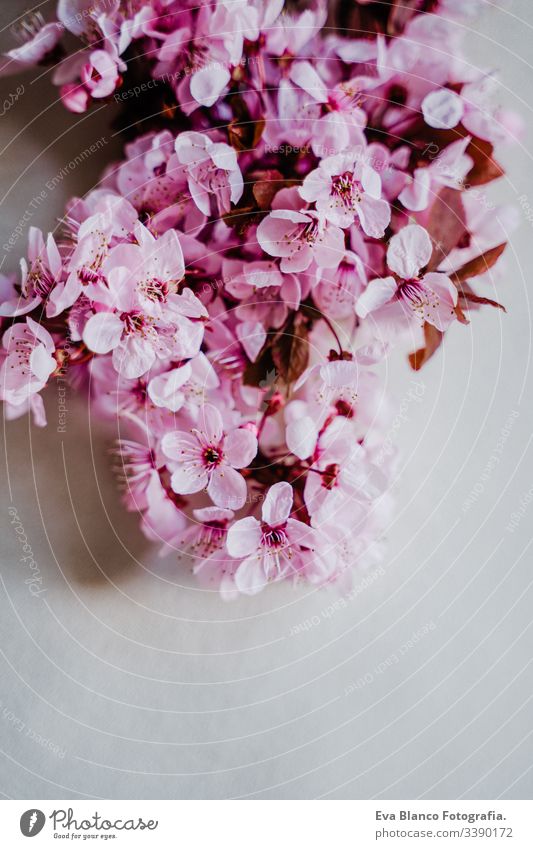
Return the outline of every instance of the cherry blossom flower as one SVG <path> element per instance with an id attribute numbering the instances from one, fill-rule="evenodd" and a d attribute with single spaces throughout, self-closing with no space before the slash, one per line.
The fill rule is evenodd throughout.
<path id="1" fill-rule="evenodd" d="M 313 211 L 304 212 L 282 209 L 271 212 L 257 227 L 257 240 L 264 251 L 272 256 L 281 257 L 280 269 L 284 272 L 299 272 L 307 270 L 313 261 L 321 268 L 337 268 L 344 253 L 344 232 L 338 227 L 330 224 Z"/>
<path id="2" fill-rule="evenodd" d="M 5 246 L 6 275 L 0 274 L 0 392 L 7 420 L 30 413 L 38 427 L 47 423 L 41 391 L 56 376 L 89 398 L 94 417 L 116 427 L 118 466 L 126 508 L 138 513 L 142 532 L 166 555 L 191 568 L 200 585 L 229 599 L 254 594 L 275 580 L 305 581 L 316 587 L 334 581 L 344 591 L 356 569 L 377 564 L 383 556 L 382 539 L 395 513 L 391 486 L 397 452 L 389 450 L 395 412 L 380 365 L 403 335 L 425 340 L 408 360 L 416 370 L 433 354 L 456 316 L 463 325 L 482 304 L 500 305 L 472 289 L 504 274 L 503 246 L 518 216 L 508 207 L 494 207 L 485 185 L 501 173 L 499 147 L 520 133 L 521 117 L 494 103 L 495 75 L 473 70 L 464 47 L 465 26 L 482 0 L 382 4 L 359 0 L 350 11 L 326 0 L 290 4 L 280 0 L 135 0 L 57 0 L 56 22 L 46 24 L 38 15 L 24 23 L 24 44 L 7 53 L 0 74 L 54 61 L 50 76 L 67 109 L 79 113 L 114 96 L 129 141 L 116 162 L 107 162 L 98 183 L 82 197 L 69 200 L 55 238 L 31 227 L 20 280 L 9 267 L 9 254 L 21 234 L 22 218 Z M 20 89 L 4 103 L 4 113 L 14 105 Z"/>
<path id="3" fill-rule="evenodd" d="M 367 287 L 358 300 L 356 306 L 357 314 L 362 318 L 389 305 L 400 308 L 397 319 L 405 318 L 413 319 L 421 324 L 427 322 L 444 331 L 455 318 L 455 308 L 458 296 L 456 288 L 448 276 L 442 273 L 430 272 L 420 273 L 429 261 L 433 250 L 431 240 L 426 230 L 418 225 L 408 225 L 391 239 L 387 253 L 387 263 L 389 268 L 396 276 L 370 280 Z"/>
<path id="4" fill-rule="evenodd" d="M 212 141 L 207 135 L 195 132 L 184 132 L 176 138 L 175 147 L 177 156 L 180 162 L 186 166 L 189 190 L 197 207 L 206 215 L 210 215 L 210 194 L 215 196 L 220 215 L 229 212 L 232 203 L 236 204 L 241 198 L 243 191 L 243 180 L 234 149 L 225 143 Z"/>
<path id="5" fill-rule="evenodd" d="M 378 173 L 369 165 L 356 160 L 356 153 L 340 153 L 322 160 L 318 168 L 307 175 L 300 190 L 302 197 L 309 202 L 315 201 L 317 211 L 333 224 L 339 227 L 349 227 L 358 218 L 365 233 L 374 238 L 382 237 L 390 221 L 390 208 L 387 202 L 381 199 L 381 181 Z"/>
<path id="6" fill-rule="evenodd" d="M 30 312 L 49 297 L 61 279 L 62 269 L 62 260 L 57 246 L 53 236 L 49 233 L 45 244 L 41 230 L 30 226 L 28 237 L 28 255 L 29 265 L 25 258 L 21 258 L 22 279 L 20 289 L 21 293 L 19 297 L 15 296 L 5 300 L 0 305 L 0 315 L 16 317 Z M 50 313 L 50 306 L 47 304 L 47 312 Z"/>
<path id="7" fill-rule="evenodd" d="M 312 550 L 316 544 L 314 533 L 310 527 L 299 520 L 290 517 L 293 504 L 293 490 L 288 482 L 280 482 L 270 487 L 262 507 L 262 522 L 252 516 L 238 520 L 229 528 L 226 545 L 230 555 L 241 560 L 234 577 L 236 587 L 242 593 L 252 595 L 260 591 L 269 582 L 297 575 L 302 566 L 301 552 L 304 548 Z"/>
<path id="8" fill-rule="evenodd" d="M 235 428 L 226 433 L 223 427 L 222 417 L 216 408 L 209 404 L 202 407 L 199 426 L 192 429 L 190 433 L 178 431 L 164 435 L 162 442 L 162 451 L 176 464 L 171 479 L 171 484 L 174 491 L 182 495 L 195 493 L 205 489 L 215 505 L 219 507 L 238 509 L 245 503 L 247 490 L 244 478 L 235 470 L 247 467 L 257 453 L 257 440 L 252 431 L 244 428 Z"/>
<path id="9" fill-rule="evenodd" d="M 14 324 L 5 331 L 2 338 L 2 343 L 7 354 L 0 369 L 0 397 L 15 408 L 27 404 L 33 396 L 44 388 L 50 376 L 56 369 L 57 363 L 53 355 L 55 348 L 53 338 L 47 330 L 28 316 L 24 322 Z"/>

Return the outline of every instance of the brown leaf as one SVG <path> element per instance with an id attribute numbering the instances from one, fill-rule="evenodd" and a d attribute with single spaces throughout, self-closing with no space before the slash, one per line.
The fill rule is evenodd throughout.
<path id="1" fill-rule="evenodd" d="M 483 185 L 504 175 L 504 169 L 493 159 L 493 146 L 488 141 L 473 137 L 466 151 L 467 154 L 472 158 L 474 163 L 472 168 L 466 178 L 465 183 L 471 186 Z"/>
<path id="2" fill-rule="evenodd" d="M 461 298 L 466 302 L 464 307 L 468 307 L 468 303 L 472 303 L 482 305 L 489 305 L 499 309 L 507 313 L 506 307 L 494 300 L 481 296 L 476 295 L 476 294 L 469 290 L 467 291 L 461 291 Z"/>
<path id="3" fill-rule="evenodd" d="M 507 243 L 502 243 L 466 263 L 458 269 L 449 274 L 450 277 L 454 283 L 461 283 L 471 278 L 479 275 L 485 272 L 493 266 L 503 252 Z"/>
<path id="4" fill-rule="evenodd" d="M 277 372 L 287 385 L 297 380 L 308 365 L 309 357 L 308 332 L 308 321 L 303 315 L 295 314 L 293 318 L 277 336 L 272 349 L 272 359 Z"/>
<path id="5" fill-rule="evenodd" d="M 441 344 L 443 337 L 442 331 L 437 330 L 434 326 L 426 322 L 424 325 L 424 330 L 425 346 L 409 355 L 409 361 L 412 369 L 418 371 L 432 356 Z"/>
<path id="6" fill-rule="evenodd" d="M 470 323 L 468 319 L 465 315 L 461 306 L 457 304 L 454 309 L 455 314 L 458 321 L 462 324 L 467 325 Z"/>
<path id="7" fill-rule="evenodd" d="M 255 180 L 252 187 L 253 195 L 258 206 L 262 210 L 269 210 L 273 199 L 278 190 L 286 184 L 283 175 L 276 169 L 268 169 L 262 171 L 257 174 L 249 174 L 250 179 Z"/>
<path id="8" fill-rule="evenodd" d="M 431 208 L 427 228 L 433 243 L 433 252 L 427 267 L 429 271 L 435 270 L 460 241 L 466 230 L 465 212 L 460 191 L 446 187 L 440 192 Z"/>

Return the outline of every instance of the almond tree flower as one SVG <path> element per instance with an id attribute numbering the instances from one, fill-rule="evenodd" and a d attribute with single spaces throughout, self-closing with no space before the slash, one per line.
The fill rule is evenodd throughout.
<path id="1" fill-rule="evenodd" d="M 168 130 L 157 133 L 149 133 L 125 146 L 127 159 L 117 169 L 116 182 L 118 191 L 129 200 L 141 215 L 150 216 L 150 229 L 154 232 L 163 232 L 169 228 L 180 229 L 190 234 L 198 232 L 205 223 L 206 217 L 198 208 L 191 198 L 183 168 L 174 151 L 174 136 Z"/>
<path id="2" fill-rule="evenodd" d="M 250 516 L 235 522 L 228 530 L 226 546 L 231 557 L 241 560 L 234 577 L 236 587 L 241 593 L 252 595 L 262 590 L 268 582 L 283 579 L 290 576 L 296 577 L 302 566 L 302 553 L 304 549 L 313 550 L 316 545 L 314 532 L 309 526 L 298 520 L 290 517 L 293 504 L 293 488 L 288 482 L 280 482 L 270 487 L 262 506 L 262 521 Z"/>
<path id="3" fill-rule="evenodd" d="M 156 38 L 163 38 L 164 42 L 158 53 L 159 64 L 156 70 L 156 75 L 173 73 L 179 68 L 176 78 L 183 78 L 177 87 L 177 95 L 183 110 L 189 115 L 194 109 L 194 102 L 205 107 L 212 107 L 221 95 L 231 79 L 230 68 L 238 66 L 243 54 L 244 40 L 255 42 L 258 38 L 260 25 L 268 25 L 272 16 L 267 3 L 255 5 L 247 0 L 233 0 L 219 3 L 199 5 L 194 21 L 189 17 L 179 16 L 180 28 L 169 33 L 153 32 Z"/>
<path id="4" fill-rule="evenodd" d="M 160 554 L 167 554 L 170 550 L 178 552 L 178 559 L 194 557 L 193 572 L 200 585 L 208 589 L 217 590 L 225 601 L 233 600 L 239 596 L 234 583 L 234 575 L 236 563 L 227 553 L 225 545 L 228 527 L 235 515 L 233 511 L 226 508 L 208 507 L 192 510 L 192 518 L 187 528 L 178 534 L 174 534 Z"/>
<path id="5" fill-rule="evenodd" d="M 134 297 L 126 289 L 127 276 L 113 275 L 110 279 L 110 291 L 113 291 L 114 281 L 118 279 L 118 288 L 122 292 L 115 302 L 117 311 L 100 310 L 90 317 L 83 332 L 83 341 L 90 350 L 100 355 L 113 351 L 112 362 L 117 372 L 130 379 L 142 376 L 152 367 L 157 359 L 187 359 L 195 356 L 199 351 L 203 336 L 203 322 L 192 320 L 187 315 L 188 308 L 186 299 L 183 306 L 174 303 L 171 318 L 156 319 L 140 310 Z M 188 289 L 190 297 L 194 296 Z"/>
<path id="6" fill-rule="evenodd" d="M 381 181 L 379 175 L 370 165 L 357 160 L 357 154 L 346 152 L 322 159 L 318 168 L 308 174 L 299 190 L 304 200 L 310 202 L 315 201 L 318 212 L 333 224 L 339 227 L 349 227 L 357 217 L 365 233 L 372 238 L 381 238 L 390 222 L 391 214 L 389 204 L 381 198 Z"/>
<path id="7" fill-rule="evenodd" d="M 351 420 L 338 416 L 320 435 L 310 472 L 306 478 L 304 497 L 313 527 L 320 528 L 322 524 L 343 523 L 350 522 L 353 534 L 359 531 L 358 523 L 365 519 L 367 510 L 374 500 L 380 496 L 387 486 L 387 479 L 381 471 L 370 462 L 365 449 L 357 440 Z"/>
<path id="8" fill-rule="evenodd" d="M 180 534 L 175 534 L 168 547 L 178 551 L 178 560 L 185 556 L 194 558 L 193 571 L 201 586 L 219 591 L 224 600 L 234 600 L 238 595 L 233 578 L 236 563 L 227 554 L 225 546 L 228 527 L 235 515 L 233 511 L 226 508 L 207 507 L 193 510 L 190 525 Z"/>
<path id="9" fill-rule="evenodd" d="M 321 216 L 313 211 L 299 212 L 291 210 L 274 210 L 262 220 L 257 229 L 257 241 L 264 251 L 272 256 L 281 257 L 280 269 L 285 272 L 297 272 L 307 270 L 313 261 L 321 268 L 337 268 L 344 254 L 345 239 L 343 230 L 327 221 Z"/>
<path id="10" fill-rule="evenodd" d="M 322 108 L 321 104 L 287 79 L 282 78 L 276 88 L 275 102 L 267 101 L 265 130 L 263 136 L 267 149 L 277 152 L 282 152 L 292 145 L 296 149 L 303 149 L 312 140 L 315 126 L 322 113 Z"/>
<path id="11" fill-rule="evenodd" d="M 53 355 L 55 348 L 53 338 L 47 330 L 28 316 L 24 322 L 14 324 L 3 333 L 2 342 L 6 355 L 0 369 L 0 397 L 16 408 L 29 403 L 34 395 L 42 390 L 58 365 Z"/>
<path id="12" fill-rule="evenodd" d="M 0 303 L 0 315 L 15 317 L 29 313 L 40 304 L 46 302 L 61 278 L 63 266 L 60 254 L 52 234 L 48 234 L 46 244 L 40 229 L 30 226 L 28 236 L 28 259 L 30 264 L 22 257 L 20 261 L 22 276 L 19 297 L 14 292 L 12 297 Z M 50 306 L 47 302 L 47 315 L 51 314 Z"/>
<path id="13" fill-rule="evenodd" d="M 351 251 L 346 251 L 341 262 L 336 270 L 331 273 L 324 269 L 317 269 L 316 281 L 313 285 L 313 299 L 317 307 L 331 319 L 337 320 L 350 317 L 354 315 L 356 301 L 366 285 L 367 279 L 364 264 L 358 255 Z"/>
<path id="14" fill-rule="evenodd" d="M 177 285 L 184 272 L 183 257 L 177 234 L 170 229 L 157 241 L 141 224 L 137 229 L 138 244 L 120 244 L 113 248 L 103 268 L 107 282 L 106 288 L 100 282 L 87 285 L 87 293 L 96 303 L 96 312 L 87 322 L 83 332 L 83 339 L 88 348 L 96 353 L 103 354 L 113 351 L 112 361 L 116 370 L 127 378 L 140 377 L 152 367 L 156 359 L 188 359 L 198 354 L 203 337 L 204 321 L 207 316 L 205 308 L 188 287 L 180 294 L 176 294 Z"/>
<path id="15" fill-rule="evenodd" d="M 51 317 L 55 317 L 75 303 L 85 289 L 105 282 L 102 266 L 109 254 L 110 246 L 128 237 L 135 229 L 138 233 L 140 227 L 135 209 L 129 201 L 116 195 L 105 193 L 98 198 L 93 212 L 76 227 L 77 244 L 67 263 L 68 276 L 65 281 L 58 282 L 50 293 L 47 314 Z"/>
<path id="16" fill-rule="evenodd" d="M 126 65 L 119 60 L 118 54 L 113 55 L 111 51 L 102 49 L 92 50 L 89 56 L 89 61 L 81 68 L 81 80 L 92 98 L 102 98 L 110 96 L 116 88 L 119 80 L 119 70 L 126 71 Z"/>
<path id="17" fill-rule="evenodd" d="M 455 312 L 458 296 L 457 289 L 446 274 L 431 272 L 422 273 L 432 254 L 433 247 L 428 233 L 423 227 L 413 224 L 405 227 L 391 238 L 387 252 L 387 265 L 394 275 L 381 279 L 377 278 L 370 281 L 367 287 L 357 301 L 356 310 L 360 318 L 364 318 L 374 311 L 382 313 L 385 307 L 390 307 L 399 321 L 413 319 L 422 325 L 427 322 L 433 325 L 439 330 L 445 330 L 456 317 Z"/>
<path id="18" fill-rule="evenodd" d="M 175 534 L 171 544 L 178 549 L 179 555 L 186 554 L 191 556 L 197 561 L 192 569 L 196 573 L 203 569 L 208 559 L 218 559 L 218 555 L 222 555 L 222 560 L 227 562 L 228 558 L 225 549 L 226 536 L 229 523 L 234 519 L 235 515 L 234 511 L 229 509 L 215 506 L 195 509 L 191 512 L 195 520 L 184 532 L 178 535 Z"/>
<path id="19" fill-rule="evenodd" d="M 300 54 L 303 48 L 319 31 L 325 23 L 327 16 L 327 7 L 324 0 L 319 0 L 313 9 L 307 9 L 298 14 L 292 14 L 285 10 L 272 23 L 264 33 L 267 51 L 274 56 L 294 56 Z"/>
<path id="20" fill-rule="evenodd" d="M 302 293 L 300 281 L 293 274 L 282 274 L 275 262 L 259 261 L 245 263 L 235 260 L 224 260 L 223 265 L 224 288 L 240 302 L 235 309 L 235 315 L 244 322 L 263 323 L 265 327 L 280 327 L 286 319 L 290 308 L 294 310 L 299 308 Z"/>
<path id="21" fill-rule="evenodd" d="M 243 194 L 243 178 L 238 164 L 235 150 L 229 145 L 223 142 L 212 141 L 207 135 L 196 132 L 185 132 L 178 135 L 175 141 L 175 148 L 178 159 L 186 168 L 189 190 L 194 201 L 204 215 L 210 215 L 210 195 L 215 195 L 219 214 L 223 215 L 231 210 L 231 203 L 237 204 Z"/>
<path id="22" fill-rule="evenodd" d="M 201 351 L 198 355 L 182 365 L 173 368 L 151 378 L 148 384 L 147 391 L 150 399 L 155 406 L 164 408 L 175 413 L 188 403 L 200 407 L 206 402 L 208 392 L 216 388 L 219 384 L 219 380 L 213 367 L 205 355 Z"/>
<path id="23" fill-rule="evenodd" d="M 214 406 L 206 404 L 200 413 L 199 427 L 192 429 L 190 433 L 179 431 L 167 434 L 163 437 L 161 445 L 164 454 L 176 463 L 171 479 L 171 486 L 176 493 L 184 495 L 206 490 L 215 505 L 219 507 L 238 509 L 245 503 L 247 491 L 245 479 L 235 470 L 244 468 L 250 464 L 257 452 L 257 439 L 250 430 L 243 428 L 236 428 L 224 433 L 222 417 Z"/>
<path id="24" fill-rule="evenodd" d="M 497 82 L 491 74 L 485 74 L 479 78 L 466 83 L 459 94 L 448 88 L 442 88 L 431 92 L 423 99 L 421 107 L 425 122 L 436 129 L 452 129 L 460 123 L 472 134 L 495 144 L 506 140 L 508 130 L 507 122 L 514 117 L 496 105 L 495 101 L 499 90 Z"/>
<path id="25" fill-rule="evenodd" d="M 357 84 L 347 81 L 337 85 L 328 93 L 326 113 L 315 121 L 312 128 L 311 145 L 314 153 L 319 157 L 326 157 L 343 152 L 347 150 L 360 149 L 366 145 L 364 131 L 367 121 L 367 116 L 364 110 L 357 105 L 360 93 Z"/>

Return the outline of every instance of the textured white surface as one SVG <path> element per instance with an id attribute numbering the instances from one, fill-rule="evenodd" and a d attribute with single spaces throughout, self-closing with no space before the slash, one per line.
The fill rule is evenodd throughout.
<path id="1" fill-rule="evenodd" d="M 416 379 L 425 385 L 420 402 L 408 401 L 408 422 L 395 432 L 404 459 L 396 485 L 398 512 L 388 534 L 388 553 L 383 572 L 354 598 L 340 602 L 338 590 L 308 591 L 276 586 L 256 598 L 225 606 L 215 595 L 199 590 L 171 559 L 160 560 L 119 504 L 106 453 L 106 435 L 98 421 L 89 421 L 84 403 L 69 392 L 66 434 L 57 433 L 57 395 L 46 397 L 50 428 L 40 432 L 23 419 L 5 427 L 7 476 L 1 508 L 0 792 L 13 798 L 213 798 L 217 797 L 300 798 L 531 797 L 533 791 L 531 582 L 533 502 L 512 534 L 505 528 L 533 483 L 531 441 L 531 251 L 533 228 L 523 211 L 509 253 L 509 271 L 495 295 L 509 306 L 508 315 L 488 309 L 475 316 L 470 328 L 453 327 L 439 356 L 415 379 L 402 362 L 388 376 L 399 407 Z M 117 155 L 121 146 L 108 130 L 110 109 L 73 119 L 55 102 L 45 78 L 32 82 L 32 76 L 1 80 L 0 102 L 22 81 L 26 90 L 0 120 L 1 246 L 29 207 L 33 224 L 48 228 L 69 195 L 90 189 L 105 157 Z M 533 71 L 529 62 L 533 17 L 530 0 L 514 0 L 503 11 L 489 10 L 468 37 L 473 60 L 500 70 L 501 100 L 519 109 L 532 125 Z M 506 156 L 509 175 L 493 192 L 512 203 L 524 194 L 533 207 L 533 173 L 528 139 Z M 45 594 L 33 598 L 25 581 L 28 576 L 8 509 L 15 507 L 40 567 Z M 67 175 L 36 209 L 31 201 L 70 160 L 103 135 L 103 150 Z M 2 2 L 0 26 L 6 26 L 26 4 Z M 26 236 L 6 255 L 2 271 L 15 270 Z M 496 464 L 490 460 L 512 411 L 517 412 Z M 483 481 L 483 490 L 470 509 L 462 508 L 472 489 Z M 307 619 L 314 626 L 290 636 Z"/>

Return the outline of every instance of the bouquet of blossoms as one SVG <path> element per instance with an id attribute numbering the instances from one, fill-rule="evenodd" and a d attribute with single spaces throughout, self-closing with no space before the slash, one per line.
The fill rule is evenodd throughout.
<path id="1" fill-rule="evenodd" d="M 503 174 L 493 150 L 519 129 L 515 116 L 493 103 L 495 84 L 491 71 L 479 72 L 461 57 L 461 41 L 479 0 L 428 0 L 286 3 L 281 0 L 218 0 L 203 4 L 186 0 L 58 0 L 56 22 L 34 18 L 24 24 L 25 40 L 5 57 L 3 72 L 50 62 L 65 107 L 78 113 L 105 99 L 123 104 L 131 131 L 122 161 L 107 166 L 98 185 L 83 198 L 71 200 L 56 235 L 31 228 L 19 278 L 1 277 L 2 355 L 0 390 L 8 419 L 32 412 L 36 425 L 47 423 L 41 390 L 58 376 L 89 392 L 94 407 L 117 425 L 116 460 L 123 478 L 126 507 L 139 513 L 144 534 L 192 563 L 195 575 L 226 598 L 259 592 L 268 583 L 285 579 L 320 584 L 339 579 L 381 557 L 381 540 L 393 510 L 389 490 L 395 455 L 383 447 L 393 410 L 380 376 L 380 361 L 409 345 L 411 367 L 417 370 L 434 354 L 451 323 L 468 324 L 470 312 L 483 304 L 501 306 L 488 296 L 488 270 L 500 260 L 509 210 L 494 208 L 483 186 Z M 72 50 L 72 34 L 82 43 Z"/>

